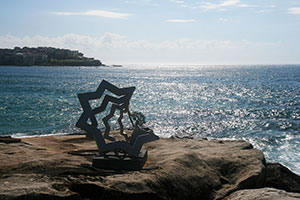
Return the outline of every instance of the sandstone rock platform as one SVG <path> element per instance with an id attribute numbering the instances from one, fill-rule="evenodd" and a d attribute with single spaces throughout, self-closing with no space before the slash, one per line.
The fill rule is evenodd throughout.
<path id="1" fill-rule="evenodd" d="M 299 193 L 295 193 L 287 192 L 285 191 L 272 188 L 263 188 L 259 189 L 255 189 L 241 190 L 234 193 L 225 199 L 232 200 L 296 200 L 300 199 L 300 195 Z"/>
<path id="2" fill-rule="evenodd" d="M 253 148 L 251 144 L 243 141 L 204 140 L 171 138 L 159 140 L 151 143 L 145 144 L 143 148 L 148 151 L 148 159 L 143 169 L 139 171 L 120 171 L 96 169 L 92 167 L 92 160 L 97 151 L 95 141 L 89 139 L 82 135 L 71 135 L 67 136 L 53 136 L 24 138 L 18 143 L 0 143 L 0 199 L 122 199 L 206 199 L 222 199 L 238 190 L 264 187 L 266 178 L 266 165 L 263 153 L 259 150 Z"/>

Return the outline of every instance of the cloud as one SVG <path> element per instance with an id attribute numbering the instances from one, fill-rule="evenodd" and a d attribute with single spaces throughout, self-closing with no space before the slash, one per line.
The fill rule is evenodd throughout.
<path id="1" fill-rule="evenodd" d="M 295 8 L 290 8 L 288 9 L 288 13 L 293 14 L 300 14 L 300 7 L 293 7 Z"/>
<path id="2" fill-rule="evenodd" d="M 222 11 L 226 10 L 227 7 L 235 7 L 242 8 L 253 7 L 257 7 L 253 5 L 244 4 L 240 4 L 240 0 L 224 0 L 219 3 L 203 2 L 199 2 L 193 5 L 184 4 L 184 2 L 183 2 L 179 4 L 180 6 L 181 7 L 193 9 L 197 9 L 214 10 L 212 9 Z M 174 0 L 169 0 L 172 2 L 177 2 Z M 179 2 L 181 2 L 180 0 Z"/>
<path id="3" fill-rule="evenodd" d="M 52 12 L 52 14 L 59 15 L 76 15 L 93 16 L 109 18 L 120 19 L 124 19 L 131 15 L 127 13 L 122 13 L 109 11 L 101 10 L 89 10 L 91 11 L 81 12 Z"/>
<path id="4" fill-rule="evenodd" d="M 219 18 L 219 21 L 225 22 L 230 21 L 228 19 L 224 18 Z"/>
<path id="5" fill-rule="evenodd" d="M 200 40 L 188 38 L 181 38 L 173 40 L 166 40 L 155 42 L 144 40 L 131 40 L 124 36 L 119 34 L 110 33 L 106 33 L 98 36 L 79 35 L 77 34 L 68 34 L 55 37 L 39 36 L 41 35 L 33 36 L 18 37 L 10 34 L 0 36 L 0 48 L 12 48 L 16 46 L 25 47 L 23 46 L 33 47 L 44 46 L 61 48 L 65 48 L 82 51 L 87 56 L 97 58 L 106 64 L 115 63 L 130 63 L 134 62 L 139 63 L 186 63 L 215 64 L 242 63 L 246 64 L 255 62 L 261 63 L 267 59 L 269 63 L 282 59 L 284 53 L 289 51 L 281 47 L 279 43 L 260 43 L 248 41 L 213 40 Z M 287 55 L 294 59 L 299 61 L 299 56 L 298 55 Z"/>
<path id="6" fill-rule="evenodd" d="M 241 1 L 239 0 L 229 0 L 225 1 L 222 3 L 218 5 L 221 7 L 228 6 L 232 6 L 237 4 Z"/>
<path id="7" fill-rule="evenodd" d="M 239 7 L 253 7 L 247 4 L 240 4 L 236 6 Z"/>
<path id="8" fill-rule="evenodd" d="M 183 4 L 185 2 L 181 0 L 169 0 L 172 2 L 178 4 Z"/>
<path id="9" fill-rule="evenodd" d="M 187 23 L 194 22 L 197 20 L 193 19 L 169 19 L 171 20 L 167 20 L 167 22 L 176 23 Z"/>
<path id="10" fill-rule="evenodd" d="M 208 2 L 204 3 L 198 7 L 201 7 L 199 8 L 210 9 L 217 9 L 230 6 L 235 6 L 240 3 L 240 0 L 225 0 L 227 1 L 223 1 L 222 3 L 217 4 Z"/>

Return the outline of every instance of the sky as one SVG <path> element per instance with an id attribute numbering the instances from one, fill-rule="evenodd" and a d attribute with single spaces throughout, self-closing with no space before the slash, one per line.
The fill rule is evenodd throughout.
<path id="1" fill-rule="evenodd" d="M 106 64 L 151 63 L 188 64 L 288 64 L 300 64 L 300 0 L 0 0 L 0 48 L 12 48 L 16 46 L 25 47 L 23 46 L 33 47 L 44 46 L 62 48 L 66 48 L 83 52 L 85 56 L 97 58 Z"/>

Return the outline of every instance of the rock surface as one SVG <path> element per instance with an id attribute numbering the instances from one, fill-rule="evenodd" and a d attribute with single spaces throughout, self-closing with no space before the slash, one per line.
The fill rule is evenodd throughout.
<path id="1" fill-rule="evenodd" d="M 300 193 L 300 176 L 290 171 L 290 170 L 279 163 L 267 163 L 266 166 L 267 167 L 266 174 L 266 187 L 271 187 L 287 191 L 288 192 L 296 192 Z"/>
<path id="2" fill-rule="evenodd" d="M 272 188 L 261 188 L 263 189 L 259 189 L 241 190 L 236 192 L 232 194 L 228 197 L 223 200 L 299 200 L 300 198 L 300 194 L 298 193 L 292 193 L 281 190 L 276 189 Z"/>
<path id="3" fill-rule="evenodd" d="M 82 135 L 73 135 L 71 136 L 58 136 L 23 138 L 22 142 L 8 144 L 0 143 L 0 199 L 12 199 L 18 197 L 18 199 L 141 199 L 221 199 L 237 190 L 263 187 L 265 180 L 265 160 L 262 152 L 253 148 L 249 143 L 242 141 L 198 140 L 173 138 L 160 140 L 144 145 L 144 149 L 148 150 L 148 159 L 142 171 L 117 171 L 96 169 L 91 167 L 92 158 L 98 152 L 95 142 L 86 138 Z"/>
<path id="4" fill-rule="evenodd" d="M 16 143 L 21 142 L 21 139 L 17 138 L 13 138 L 10 136 L 1 136 L 0 138 L 0 142 L 7 143 Z"/>

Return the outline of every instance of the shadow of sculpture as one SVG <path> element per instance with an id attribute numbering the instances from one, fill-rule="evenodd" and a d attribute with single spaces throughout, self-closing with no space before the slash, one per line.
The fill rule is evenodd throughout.
<path id="1" fill-rule="evenodd" d="M 116 169 L 137 170 L 142 168 L 147 158 L 147 151 L 141 151 L 143 144 L 149 142 L 159 139 L 159 137 L 155 135 L 151 129 L 143 128 L 144 116 L 140 113 L 135 112 L 130 114 L 129 107 L 129 102 L 136 87 L 119 88 L 104 80 L 103 79 L 99 86 L 95 92 L 83 93 L 78 94 L 78 97 L 83 110 L 82 114 L 76 124 L 77 127 L 86 131 L 87 137 L 94 138 L 100 154 L 93 159 L 93 166 L 98 168 L 111 169 Z M 124 137 L 125 141 L 118 141 L 113 137 L 109 135 L 111 128 L 108 121 L 114 116 L 117 110 L 119 110 L 120 114 L 117 120 L 120 128 L 120 135 Z M 109 103 L 111 103 L 110 113 L 102 119 L 105 126 L 105 130 L 103 134 L 98 127 L 96 115 L 103 112 L 107 109 Z M 130 137 L 124 132 L 124 128 L 122 122 L 123 116 L 127 113 L 131 123 L 133 125 L 134 129 Z M 99 107 L 93 109 L 88 101 L 102 98 L 106 90 L 117 96 L 117 97 L 110 95 L 105 95 L 102 102 Z M 106 142 L 107 139 L 110 142 Z"/>

